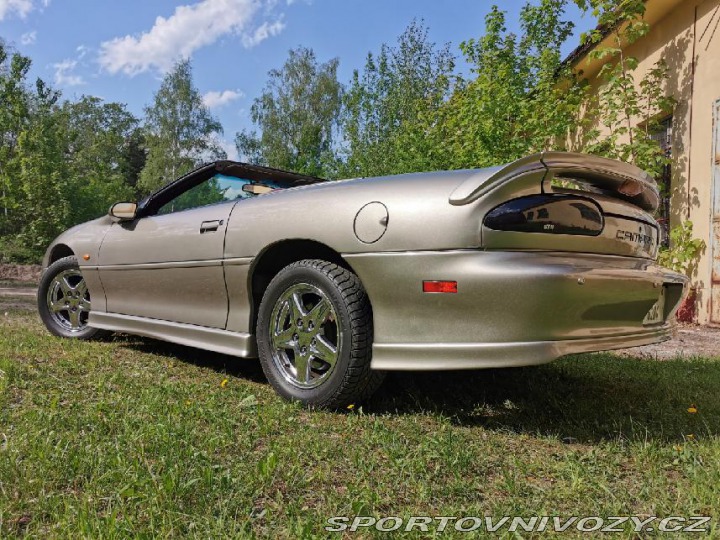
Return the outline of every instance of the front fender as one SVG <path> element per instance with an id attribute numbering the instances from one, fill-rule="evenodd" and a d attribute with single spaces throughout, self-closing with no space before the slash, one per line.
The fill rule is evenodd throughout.
<path id="1" fill-rule="evenodd" d="M 108 215 L 101 218 L 78 225 L 69 229 L 61 234 L 51 242 L 46 251 L 42 263 L 43 269 L 47 268 L 53 261 L 52 255 L 59 246 L 67 246 L 78 258 L 78 262 L 80 266 L 93 266 L 97 264 L 100 246 L 105 235 L 114 221 Z M 82 257 L 86 254 L 91 257 L 86 261 Z"/>
<path id="2" fill-rule="evenodd" d="M 66 252 L 61 256 L 66 256 L 67 250 L 61 246 L 66 246 L 76 256 L 91 297 L 93 312 L 104 312 L 108 309 L 104 289 L 99 277 L 99 273 L 97 269 L 97 263 L 101 244 L 105 235 L 113 223 L 112 218 L 106 216 L 96 220 L 81 224 L 66 231 L 57 237 L 48 248 L 43 259 L 43 271 L 47 268 L 53 260 L 59 258 L 53 256 L 58 248 Z"/>

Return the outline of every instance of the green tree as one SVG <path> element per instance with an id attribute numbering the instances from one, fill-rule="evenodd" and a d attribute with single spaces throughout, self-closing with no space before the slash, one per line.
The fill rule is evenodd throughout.
<path id="1" fill-rule="evenodd" d="M 32 60 L 13 51 L 0 41 L 0 147 L 0 205 L 0 258 L 28 262 L 37 261 L 46 243 L 68 223 L 70 211 L 69 196 L 62 187 L 67 178 L 64 162 L 65 156 L 62 126 L 58 113 L 57 102 L 60 96 L 39 79 L 32 86 L 27 80 Z"/>
<path id="2" fill-rule="evenodd" d="M 316 176 L 328 176 L 333 174 L 335 162 L 333 136 L 337 129 L 341 105 L 342 87 L 337 78 L 338 58 L 319 65 L 313 50 L 301 47 L 289 51 L 289 56 L 281 69 L 273 69 L 268 74 L 269 79 L 260 97 L 255 99 L 251 109 L 251 119 L 261 130 L 259 135 L 254 132 L 244 131 L 237 134 L 236 141 L 238 151 L 246 160 Z"/>
<path id="3" fill-rule="evenodd" d="M 32 61 L 0 43 L 0 135 L 0 258 L 36 263 L 51 239 L 63 230 L 77 223 L 102 215 L 113 201 L 133 197 L 133 190 L 128 180 L 129 156 L 125 150 L 126 143 L 137 129 L 138 121 L 121 104 L 104 102 L 95 97 L 83 97 L 75 102 L 60 102 L 60 94 L 38 79 L 33 86 L 27 80 Z"/>
<path id="4" fill-rule="evenodd" d="M 39 81 L 36 94 L 32 99 L 30 119 L 27 126 L 18 136 L 17 155 L 19 166 L 18 180 L 22 190 L 23 199 L 21 203 L 23 218 L 23 227 L 18 237 L 32 250 L 39 254 L 59 232 L 72 223 L 74 192 L 65 151 L 64 122 L 57 104 L 60 95 Z"/>
<path id="5" fill-rule="evenodd" d="M 104 214 L 113 202 L 135 198 L 134 187 L 128 181 L 124 173 L 130 166 L 125 148 L 136 132 L 139 122 L 121 103 L 105 103 L 98 97 L 83 96 L 77 102 L 64 102 L 59 113 L 65 122 L 64 126 L 66 161 L 70 181 L 73 187 L 74 204 L 71 218 L 73 222 L 81 222 Z"/>
<path id="6" fill-rule="evenodd" d="M 131 188 L 136 198 L 140 198 L 141 194 L 138 185 L 141 173 L 146 163 L 147 157 L 145 148 L 146 144 L 145 131 L 140 127 L 135 127 L 124 140 L 121 150 L 121 157 L 119 163 L 119 171 L 125 184 Z"/>
<path id="7" fill-rule="evenodd" d="M 590 130 L 581 150 L 633 163 L 658 177 L 670 161 L 658 142 L 650 138 L 650 134 L 658 128 L 659 120 L 673 110 L 675 98 L 667 94 L 664 87 L 668 76 L 667 66 L 662 58 L 641 80 L 636 75 L 638 59 L 626 53 L 628 46 L 647 34 L 650 25 L 643 19 L 646 7 L 644 0 L 625 0 L 619 4 L 616 0 L 592 0 L 588 6 L 598 18 L 599 27 L 583 36 L 583 41 L 596 45 L 590 53 L 591 58 L 602 60 L 603 65 L 598 75 L 603 83 L 596 99 L 586 105 L 586 123 L 595 122 L 605 128 L 603 136 L 598 129 Z M 598 45 L 605 37 L 609 37 L 609 45 Z"/>
<path id="8" fill-rule="evenodd" d="M 434 168 L 427 158 L 433 154 L 427 136 L 428 126 L 432 124 L 434 116 L 452 89 L 454 60 L 448 44 L 438 47 L 429 40 L 428 28 L 420 21 L 413 21 L 398 39 L 396 46 L 383 44 L 377 57 L 369 52 L 363 71 L 355 71 L 349 88 L 345 96 L 342 127 L 345 141 L 345 159 L 343 174 L 350 176 L 366 176 L 396 173 Z"/>
<path id="9" fill-rule="evenodd" d="M 152 104 L 145 109 L 145 132 L 147 159 L 138 183 L 141 192 L 148 193 L 172 181 L 206 161 L 225 158 L 225 154 L 213 138 L 222 133 L 222 127 L 218 120 L 209 112 L 193 82 L 191 65 L 188 59 L 177 63 L 174 67 L 164 78 Z"/>
<path id="10" fill-rule="evenodd" d="M 527 3 L 520 12 L 520 35 L 508 32 L 505 13 L 494 5 L 486 17 L 484 36 L 461 43 L 461 49 L 471 66 L 474 78 L 459 85 L 450 100 L 444 103 L 431 130 L 431 138 L 441 168 L 459 168 L 488 166 L 515 160 L 530 152 L 542 150 L 562 142 L 575 123 L 584 94 L 582 83 L 574 79 L 562 62 L 561 47 L 572 33 L 573 23 L 563 19 L 566 0 L 541 0 L 538 5 Z"/>
<path id="11" fill-rule="evenodd" d="M 18 137 L 27 126 L 30 118 L 30 106 L 31 92 L 28 87 L 27 76 L 32 63 L 30 59 L 13 51 L 0 40 L 0 208 L 0 236 L 7 236 L 16 233 L 23 224 L 20 208 L 22 198 L 21 187 L 17 179 L 20 170 L 17 155 Z"/>

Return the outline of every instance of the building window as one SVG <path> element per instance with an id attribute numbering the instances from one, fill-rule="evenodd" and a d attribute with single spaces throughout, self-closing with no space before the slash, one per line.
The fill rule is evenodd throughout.
<path id="1" fill-rule="evenodd" d="M 658 212 L 657 220 L 660 225 L 661 246 L 669 247 L 670 217 L 671 178 L 672 174 L 671 165 L 669 164 L 664 167 L 660 177 L 656 178 L 660 192 L 661 198 L 660 206 Z M 657 141 L 665 154 L 668 158 L 672 159 L 672 125 L 673 117 L 671 116 L 660 122 L 658 129 L 650 135 L 651 139 Z"/>

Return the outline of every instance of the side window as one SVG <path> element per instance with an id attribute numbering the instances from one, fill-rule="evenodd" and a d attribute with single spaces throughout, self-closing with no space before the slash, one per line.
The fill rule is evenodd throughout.
<path id="1" fill-rule="evenodd" d="M 253 195 L 247 192 L 243 191 L 243 186 L 251 182 L 245 179 L 222 175 L 215 175 L 215 176 L 200 184 L 186 191 L 173 199 L 158 209 L 157 215 L 163 215 L 201 207 L 228 201 L 245 198 Z"/>

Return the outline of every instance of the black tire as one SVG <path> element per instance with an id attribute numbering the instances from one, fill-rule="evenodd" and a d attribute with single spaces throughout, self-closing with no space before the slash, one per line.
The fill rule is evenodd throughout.
<path id="1" fill-rule="evenodd" d="M 367 295 L 358 277 L 347 269 L 323 260 L 302 260 L 286 267 L 273 278 L 264 294 L 259 310 L 256 334 L 260 359 L 264 373 L 275 390 L 286 399 L 297 401 L 311 407 L 335 409 L 358 403 L 368 398 L 382 383 L 385 373 L 371 370 L 370 366 L 373 337 L 373 328 L 371 308 Z M 288 313 L 288 322 L 294 318 L 289 306 L 282 312 L 283 296 L 305 286 L 319 290 L 330 303 L 334 311 L 328 316 L 327 323 L 334 328 L 336 351 L 333 367 L 322 372 L 322 360 L 314 357 L 312 352 L 306 352 L 310 367 L 305 370 L 309 374 L 317 363 L 321 363 L 317 376 L 322 381 L 307 384 L 319 384 L 313 388 L 300 387 L 297 376 L 294 381 L 287 370 L 298 369 L 295 354 L 300 354 L 299 338 L 297 332 L 293 337 L 294 349 L 287 345 L 281 353 L 273 344 L 270 332 L 277 331 L 277 323 L 271 328 L 274 313 L 277 320 L 281 318 L 278 313 Z M 328 336 L 328 330 L 325 326 L 322 331 L 318 330 L 318 341 Z M 283 368 L 283 360 L 287 361 L 291 355 L 295 364 L 289 368 Z M 299 331 L 309 333 L 313 327 L 310 320 L 305 329 L 301 326 Z M 282 332 L 291 331 L 290 326 Z"/>
<path id="2" fill-rule="evenodd" d="M 84 281 L 80 272 L 78 263 L 74 255 L 57 260 L 44 271 L 39 282 L 37 298 L 39 314 L 46 328 L 53 334 L 60 337 L 84 340 L 95 339 L 106 336 L 109 332 L 87 326 L 87 317 L 89 313 L 84 307 L 77 308 L 80 312 L 78 316 L 79 324 L 77 329 L 72 329 L 70 313 L 71 308 L 55 313 L 51 310 L 49 296 L 55 288 L 54 279 L 64 273 L 69 274 L 71 284 L 75 287 Z M 78 295 L 73 304 L 81 304 L 84 300 L 89 303 L 89 293 L 76 292 L 72 293 Z M 62 324 L 64 319 L 68 324 Z M 74 298 L 68 298 L 72 302 Z"/>

